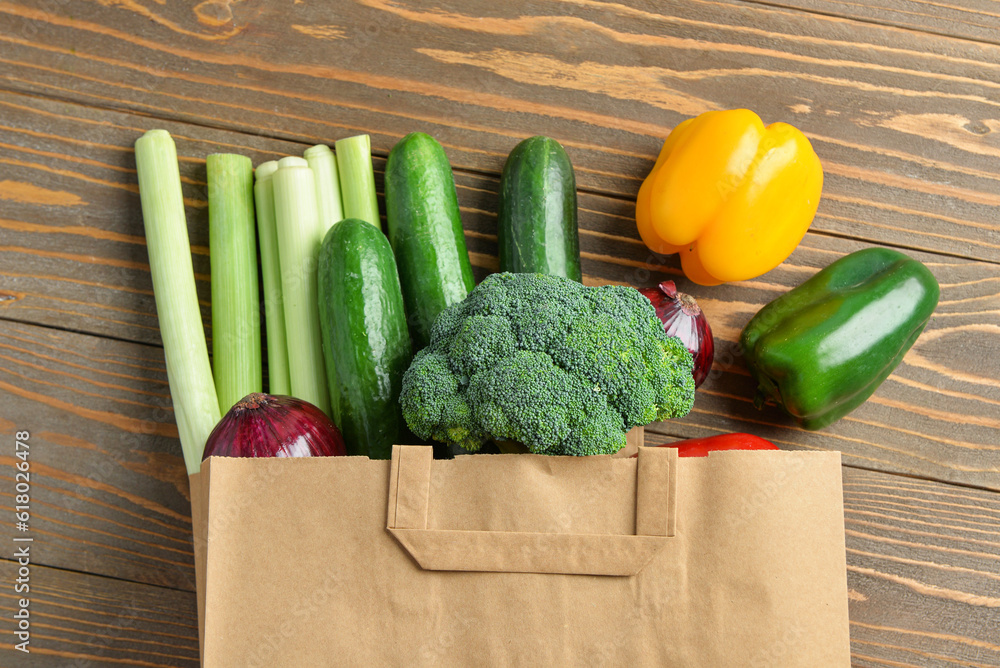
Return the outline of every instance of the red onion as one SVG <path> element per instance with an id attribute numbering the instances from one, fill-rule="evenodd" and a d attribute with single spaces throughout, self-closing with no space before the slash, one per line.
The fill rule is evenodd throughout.
<path id="1" fill-rule="evenodd" d="M 707 376 L 714 358 L 714 340 L 707 320 L 694 298 L 687 294 L 678 292 L 673 281 L 668 280 L 661 283 L 656 288 L 640 288 L 640 292 L 649 298 L 656 310 L 657 315 L 663 323 L 666 334 L 679 337 L 694 357 L 694 367 L 693 374 L 696 387 L 700 386 Z"/>
<path id="2" fill-rule="evenodd" d="M 222 418 L 208 437 L 202 460 L 212 456 L 249 457 L 293 457 L 346 455 L 346 450 L 340 431 L 320 409 L 306 401 L 287 396 L 252 393 L 237 402 Z"/>

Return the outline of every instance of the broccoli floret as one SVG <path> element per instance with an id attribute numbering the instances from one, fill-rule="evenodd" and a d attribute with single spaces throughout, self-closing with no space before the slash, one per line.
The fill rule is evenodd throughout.
<path id="1" fill-rule="evenodd" d="M 486 372 L 474 376 L 467 390 L 467 396 L 484 430 L 496 439 L 519 441 L 533 452 L 541 454 L 610 454 L 624 445 L 624 423 L 621 416 L 609 406 L 606 394 L 583 377 L 561 368 L 544 352 L 521 350 L 501 360 Z"/>
<path id="2" fill-rule="evenodd" d="M 411 430 L 423 439 L 431 438 L 442 442 L 456 444 L 470 451 L 477 451 L 485 441 L 489 439 L 489 435 L 474 427 L 478 423 L 466 400 L 466 393 L 460 390 L 459 377 L 451 370 L 448 358 L 434 351 L 428 346 L 417 353 L 414 359 L 416 366 L 412 365 L 413 375 L 409 390 L 400 396 L 401 409 Z"/>
<path id="3" fill-rule="evenodd" d="M 417 354 L 403 379 L 400 399 L 404 417 L 414 434 L 477 451 L 487 440 L 518 441 L 537 454 L 609 455 L 625 445 L 625 433 L 632 427 L 688 414 L 694 402 L 693 358 L 681 341 L 666 335 L 650 301 L 636 290 L 626 286 L 587 287 L 568 279 L 538 274 L 499 273 L 488 276 L 466 299 L 442 311 L 432 327 L 429 345 Z"/>

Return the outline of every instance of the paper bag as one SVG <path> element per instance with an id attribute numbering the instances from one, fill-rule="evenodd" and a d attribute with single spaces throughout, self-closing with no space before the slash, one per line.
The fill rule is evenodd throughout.
<path id="1" fill-rule="evenodd" d="M 840 455 L 827 452 L 719 452 L 704 458 L 677 458 L 675 448 L 640 448 L 638 458 L 476 455 L 433 461 L 429 446 L 395 446 L 391 462 L 357 457 L 286 459 L 210 458 L 192 479 L 203 665 L 211 667 L 305 666 L 849 666 L 848 610 Z"/>

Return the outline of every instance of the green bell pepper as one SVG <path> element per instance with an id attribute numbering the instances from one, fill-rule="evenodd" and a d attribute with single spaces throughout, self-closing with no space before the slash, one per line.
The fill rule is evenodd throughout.
<path id="1" fill-rule="evenodd" d="M 758 384 L 755 404 L 759 409 L 766 400 L 778 403 L 806 430 L 820 429 L 841 418 L 867 400 L 896 367 L 924 329 L 939 300 L 939 284 L 925 265 L 899 252 L 884 248 L 868 248 L 840 258 L 800 285 L 763 307 L 743 329 L 740 344 L 751 374 Z"/>

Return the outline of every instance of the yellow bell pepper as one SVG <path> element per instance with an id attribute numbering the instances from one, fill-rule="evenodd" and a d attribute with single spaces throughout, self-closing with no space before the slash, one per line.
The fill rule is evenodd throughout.
<path id="1" fill-rule="evenodd" d="M 823 183 L 822 165 L 807 138 L 796 128 L 783 122 L 764 126 L 757 114 L 745 109 L 707 112 L 682 122 L 668 135 L 654 166 L 639 190 L 636 206 L 637 227 L 644 242 L 655 253 L 666 254 L 680 253 L 682 269 L 689 280 L 702 285 L 714 285 L 758 277 L 782 263 L 802 240 L 816 213 Z"/>

